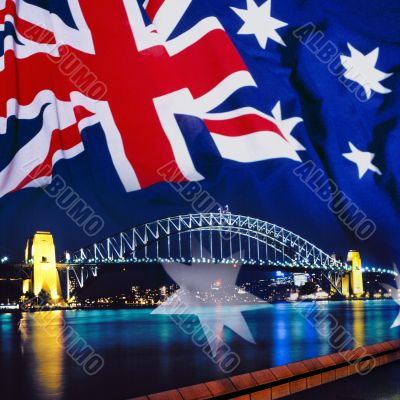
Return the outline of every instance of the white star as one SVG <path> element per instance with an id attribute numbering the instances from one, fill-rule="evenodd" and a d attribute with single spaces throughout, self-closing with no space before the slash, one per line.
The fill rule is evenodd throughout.
<path id="1" fill-rule="evenodd" d="M 295 151 L 301 151 L 305 150 L 305 147 L 291 135 L 292 130 L 294 129 L 297 124 L 303 121 L 303 119 L 299 117 L 293 117 L 283 120 L 282 118 L 281 105 L 279 100 L 272 110 L 272 116 L 275 122 L 286 139 L 293 147 Z"/>
<path id="2" fill-rule="evenodd" d="M 272 17 L 271 14 L 271 0 L 268 0 L 259 7 L 257 5 L 254 0 L 247 0 L 247 9 L 241 9 L 234 7 L 230 7 L 244 22 L 237 34 L 250 35 L 250 34 L 255 35 L 260 47 L 266 50 L 267 42 L 269 38 L 278 43 L 284 46 L 286 46 L 282 39 L 276 31 L 276 30 L 289 24 Z"/>
<path id="3" fill-rule="evenodd" d="M 347 159 L 353 162 L 357 165 L 360 180 L 368 170 L 376 173 L 382 175 L 381 171 L 372 163 L 373 158 L 374 160 L 375 155 L 374 153 L 366 152 L 361 151 L 354 146 L 350 141 L 349 146 L 352 152 L 348 153 L 344 153 L 343 156 Z"/>
<path id="4" fill-rule="evenodd" d="M 379 53 L 379 49 L 378 47 L 369 53 L 365 55 L 356 49 L 349 43 L 347 45 L 350 51 L 351 55 L 347 56 L 344 55 L 340 56 L 341 61 L 346 70 L 344 77 L 350 80 L 352 80 L 360 84 L 364 90 L 368 100 L 371 96 L 373 91 L 383 94 L 390 93 L 391 90 L 383 86 L 380 82 L 393 74 L 391 73 L 386 73 L 375 68 Z"/>
<path id="5" fill-rule="evenodd" d="M 250 343 L 255 343 L 253 336 L 242 314 L 243 311 L 254 309 L 254 304 L 263 302 L 251 293 L 245 293 L 246 299 L 249 305 L 235 304 L 223 302 L 216 303 L 212 300 L 205 301 L 204 296 L 210 299 L 215 291 L 212 287 L 217 281 L 226 291 L 225 298 L 240 298 L 239 289 L 235 284 L 242 265 L 216 264 L 196 264 L 188 265 L 177 263 L 164 263 L 163 267 L 173 280 L 181 287 L 162 304 L 154 310 L 151 314 L 191 314 L 197 316 L 214 357 L 216 356 L 219 348 L 223 342 L 223 328 L 226 326 Z M 229 305 L 228 309 L 223 305 Z M 260 306 L 265 308 L 265 304 Z"/>

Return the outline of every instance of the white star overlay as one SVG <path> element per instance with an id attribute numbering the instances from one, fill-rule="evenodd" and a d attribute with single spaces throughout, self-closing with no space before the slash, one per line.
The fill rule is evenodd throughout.
<path id="1" fill-rule="evenodd" d="M 382 94 L 386 94 L 391 92 L 391 90 L 383 86 L 380 82 L 393 74 L 391 73 L 386 73 L 375 68 L 378 59 L 379 51 L 379 47 L 378 47 L 369 53 L 365 55 L 348 43 L 347 45 L 351 54 L 350 56 L 341 55 L 340 58 L 341 62 L 346 69 L 344 77 L 348 79 L 356 82 L 362 86 L 368 99 L 372 96 L 372 91 Z"/>
<path id="2" fill-rule="evenodd" d="M 243 25 L 237 33 L 243 35 L 255 35 L 256 38 L 261 48 L 266 49 L 268 39 L 270 39 L 286 47 L 286 45 L 279 34 L 277 33 L 277 29 L 287 26 L 288 24 L 271 16 L 271 4 L 272 0 L 266 0 L 262 5 L 258 7 L 254 0 L 247 0 L 247 9 L 241 9 L 234 7 L 230 8 L 244 21 Z"/>
<path id="3" fill-rule="evenodd" d="M 272 116 L 274 121 L 281 131 L 286 139 L 293 147 L 294 151 L 302 151 L 306 148 L 296 139 L 291 135 L 292 130 L 294 129 L 296 125 L 303 121 L 303 119 L 299 117 L 293 117 L 283 120 L 282 118 L 281 105 L 279 100 L 272 110 Z"/>
<path id="4" fill-rule="evenodd" d="M 396 277 L 396 288 L 392 286 L 386 284 L 382 284 L 383 287 L 390 293 L 393 300 L 400 306 L 400 277 L 399 272 L 396 266 L 397 265 L 394 265 L 394 269 L 397 274 Z M 392 325 L 391 328 L 394 328 L 400 326 L 400 311 L 399 313 Z"/>
<path id="5" fill-rule="evenodd" d="M 359 177 L 360 180 L 365 175 L 367 171 L 371 171 L 379 175 L 383 175 L 382 174 L 379 168 L 375 166 L 372 162 L 376 154 L 370 152 L 362 151 L 357 148 L 349 141 L 349 145 L 351 152 L 347 153 L 343 153 L 343 157 L 353 162 L 357 165 Z"/>
<path id="6" fill-rule="evenodd" d="M 266 302 L 236 286 L 236 281 L 242 265 L 236 264 L 214 264 L 194 263 L 190 265 L 175 263 L 164 263 L 163 267 L 169 275 L 180 287 L 177 291 L 151 313 L 168 315 L 177 314 L 191 314 L 197 316 L 213 356 L 216 357 L 218 350 L 223 342 L 223 330 L 226 326 L 248 342 L 255 344 L 253 336 L 242 314 L 242 311 L 253 310 L 257 307 L 268 307 Z M 214 295 L 223 290 L 223 295 L 216 303 Z M 244 296 L 248 305 L 239 300 Z"/>

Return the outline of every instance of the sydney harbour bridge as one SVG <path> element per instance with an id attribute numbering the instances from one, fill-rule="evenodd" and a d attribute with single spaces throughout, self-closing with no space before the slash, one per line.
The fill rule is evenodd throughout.
<path id="1" fill-rule="evenodd" d="M 350 251 L 345 262 L 327 253 L 297 234 L 269 222 L 254 218 L 221 211 L 217 213 L 204 213 L 181 215 L 162 219 L 134 227 L 70 253 L 65 251 L 63 260 L 56 261 L 54 244 L 51 234 L 47 232 L 38 232 L 28 243 L 25 270 L 31 275 L 24 282 L 24 291 L 38 292 L 42 289 L 47 290 L 54 299 L 63 296 L 70 299 L 69 281 L 72 275 L 81 289 L 89 278 L 97 277 L 99 269 L 104 269 L 113 264 L 122 264 L 128 266 L 135 263 L 158 263 L 249 264 L 269 270 L 287 270 L 293 272 L 305 272 L 318 271 L 329 283 L 332 289 L 344 296 L 363 294 L 362 274 L 365 272 L 396 275 L 396 272 L 388 268 L 362 266 L 358 251 Z M 65 276 L 67 281 L 65 294 L 61 294 L 59 275 Z M 35 246 L 35 252 L 30 251 Z"/>

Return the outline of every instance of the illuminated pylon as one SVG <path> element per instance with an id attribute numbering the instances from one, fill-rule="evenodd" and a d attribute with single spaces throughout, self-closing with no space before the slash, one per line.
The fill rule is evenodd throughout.
<path id="1" fill-rule="evenodd" d="M 362 267 L 360 254 L 358 251 L 350 250 L 347 257 L 347 262 L 353 267 L 350 273 L 350 277 L 351 293 L 356 296 L 362 296 L 364 293 L 363 282 Z"/>
<path id="2" fill-rule="evenodd" d="M 341 279 L 342 293 L 345 297 L 349 297 L 350 295 L 350 275 L 349 273 L 345 273 L 342 277 Z"/>
<path id="3" fill-rule="evenodd" d="M 33 268 L 32 275 L 32 279 L 27 282 L 24 282 L 24 292 L 29 287 L 29 291 L 33 291 L 36 296 L 43 290 L 50 294 L 52 300 L 57 300 L 62 296 L 59 277 L 56 265 L 56 258 L 54 242 L 52 235 L 48 232 L 37 232 L 34 236 L 28 240 L 25 255 L 25 262 Z"/>

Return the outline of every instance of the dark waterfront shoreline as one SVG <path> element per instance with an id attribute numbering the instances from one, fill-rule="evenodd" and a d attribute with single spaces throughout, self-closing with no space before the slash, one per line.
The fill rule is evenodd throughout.
<path id="1" fill-rule="evenodd" d="M 79 311 L 88 310 L 116 310 L 139 309 L 153 309 L 157 308 L 157 305 L 154 306 L 150 305 L 144 305 L 142 306 L 138 305 L 133 306 L 128 306 L 124 307 L 122 306 L 117 306 L 113 307 L 113 306 L 102 307 L 98 306 L 88 307 L 45 307 L 25 309 L 26 310 L 18 309 L 10 309 L 8 310 L 4 309 L 0 309 L 0 314 L 5 314 L 10 313 L 14 314 L 25 313 L 32 313 L 44 311 L 68 311 L 81 310 Z"/>
<path id="2" fill-rule="evenodd" d="M 87 310 L 117 310 L 140 309 L 156 309 L 160 304 L 150 305 L 152 304 L 138 305 L 139 304 L 131 305 L 119 305 L 107 305 L 85 306 L 70 307 L 66 306 L 43 307 L 24 309 L 0 309 L 0 314 L 6 314 L 10 313 L 15 314 L 28 312 L 31 313 L 43 311 L 71 311 L 78 310 L 82 311 Z M 258 303 L 248 304 L 250 303 L 238 304 L 228 304 L 231 305 L 247 305 L 245 306 L 253 305 L 255 306 L 269 304 L 267 305 L 286 304 L 296 304 L 319 303 L 339 303 L 368 302 L 392 302 L 392 299 L 353 299 L 349 300 L 337 299 L 314 299 L 316 300 L 309 299 L 298 301 L 287 301 L 283 300 L 267 301 L 261 301 Z M 207 304 L 207 306 L 219 305 L 212 303 L 211 304 Z"/>

